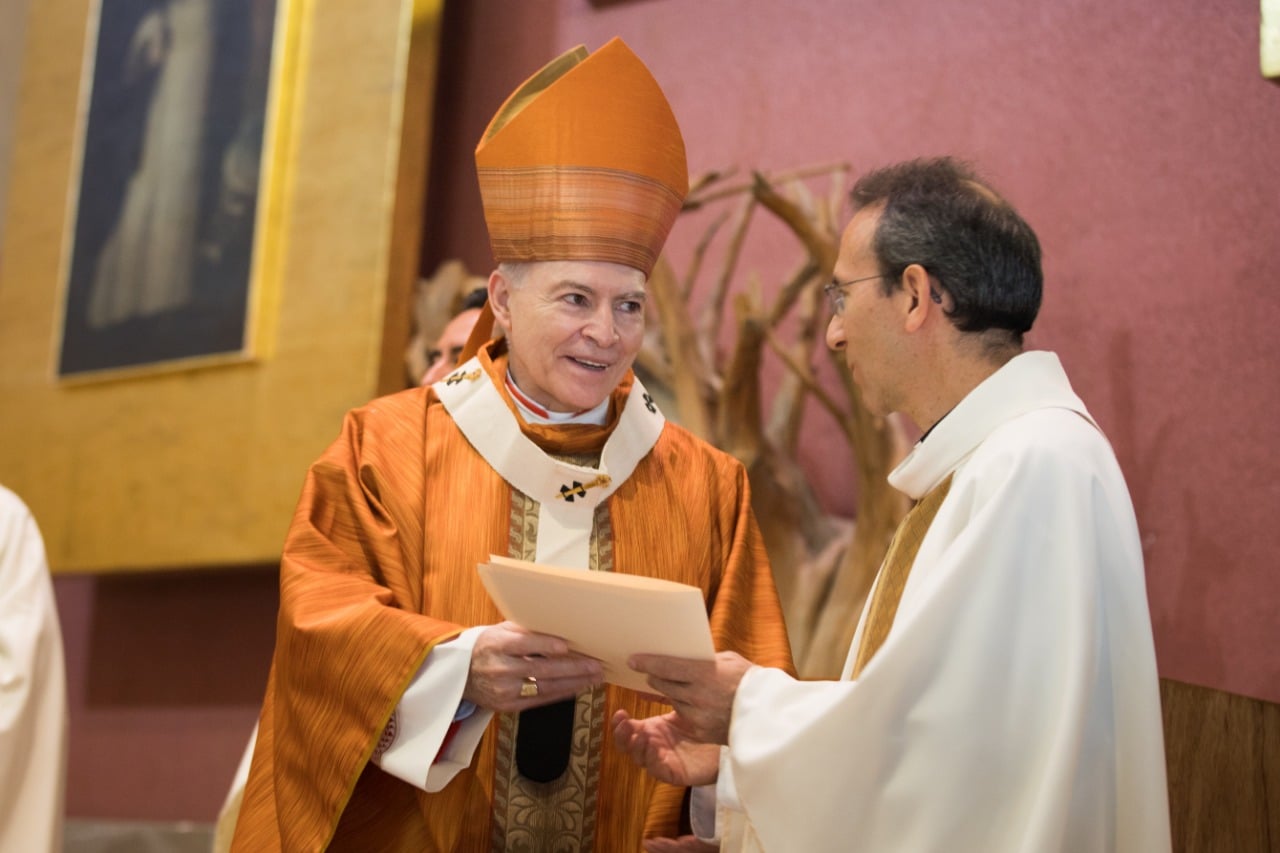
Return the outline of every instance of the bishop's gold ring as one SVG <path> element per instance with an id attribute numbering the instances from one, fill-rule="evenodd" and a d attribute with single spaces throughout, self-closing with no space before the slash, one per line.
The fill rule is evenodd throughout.
<path id="1" fill-rule="evenodd" d="M 532 676 L 526 676 L 521 686 L 519 694 L 521 698 L 530 698 L 538 696 L 539 690 L 537 680 Z"/>

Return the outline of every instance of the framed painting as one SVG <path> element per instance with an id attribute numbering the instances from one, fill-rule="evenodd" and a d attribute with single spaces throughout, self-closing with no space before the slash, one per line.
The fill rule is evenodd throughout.
<path id="1" fill-rule="evenodd" d="M 417 273 L 442 0 L 364 0 L 360 3 L 304 3 L 297 0 L 210 0 L 201 14 L 213 14 L 214 38 L 203 62 L 211 69 L 249 37 L 236 21 L 273 26 L 272 34 L 251 37 L 254 45 L 272 43 L 266 111 L 261 113 L 262 90 L 246 93 L 249 60 L 228 62 L 243 72 L 207 82 L 202 135 L 185 141 L 209 150 L 187 168 L 205 177 L 185 206 L 194 224 L 182 239 L 197 271 L 182 304 L 155 309 L 136 294 L 94 306 L 93 283 L 126 243 L 113 236 L 128 206 L 159 203 L 167 187 L 142 196 L 129 188 L 147 184 L 146 120 L 117 136 L 87 134 L 94 88 L 112 85 L 98 53 L 144 51 L 138 58 L 158 79 L 156 60 L 181 23 L 147 16 L 157 9 L 173 15 L 202 6 L 193 0 L 143 3 L 119 0 L 43 0 L 30 6 L 22 72 L 0 275 L 0 410 L 0 465 L 0 481 L 21 495 L 39 520 L 54 572 L 123 572 L 260 565 L 276 563 L 306 469 L 334 439 L 346 411 L 403 385 L 401 359 L 410 323 L 396 293 L 410 294 Z M 204 314 L 228 317 L 226 344 L 186 346 L 213 325 Z M 113 148 L 117 159 L 137 161 L 111 178 L 92 162 L 112 159 L 94 146 Z M 92 325 L 87 312 L 112 307 L 131 316 Z M 147 330 L 157 332 L 170 348 L 140 343 Z M 241 16 L 219 25 L 225 6 L 239 8 Z M 150 250 L 158 234 L 131 247 L 134 254 Z M 132 102 L 121 94 L 102 121 Z M 238 274 L 216 277 L 212 270 L 228 270 L 238 256 Z M 125 34 L 108 37 L 107 18 Z M 152 45 L 152 27 L 166 35 Z"/>
<path id="2" fill-rule="evenodd" d="M 56 375 L 61 380 L 90 379 L 243 360 L 254 357 L 254 321 L 260 295 L 254 254 L 260 250 L 272 107 L 285 0 L 96 0 L 90 10 L 76 152 L 63 263 L 60 335 L 57 342 Z"/>

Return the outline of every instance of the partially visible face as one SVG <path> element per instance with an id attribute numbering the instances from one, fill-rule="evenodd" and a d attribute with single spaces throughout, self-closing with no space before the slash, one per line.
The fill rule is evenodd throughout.
<path id="1" fill-rule="evenodd" d="M 879 208 L 864 208 L 855 214 L 843 232 L 833 275 L 836 282 L 868 278 L 843 288 L 843 310 L 831 317 L 825 338 L 830 349 L 843 352 L 844 359 L 868 409 L 876 414 L 885 415 L 899 409 L 898 382 L 893 378 L 899 353 L 895 334 L 894 295 L 884 296 L 885 279 L 877 277 L 880 270 L 872 245 L 880 214 Z"/>
<path id="2" fill-rule="evenodd" d="M 507 332 L 511 373 L 522 391 L 551 412 L 575 412 L 593 408 L 607 398 L 631 367 L 644 338 L 645 274 L 626 265 L 604 262 L 554 261 L 527 264 L 521 281 L 511 283 L 500 273 L 491 278 L 490 299 L 497 323 Z"/>
<path id="3" fill-rule="evenodd" d="M 464 310 L 451 319 L 443 330 L 434 347 L 427 354 L 428 367 L 421 380 L 421 385 L 429 385 L 445 377 L 453 370 L 474 326 L 481 314 L 481 309 L 474 308 Z"/>

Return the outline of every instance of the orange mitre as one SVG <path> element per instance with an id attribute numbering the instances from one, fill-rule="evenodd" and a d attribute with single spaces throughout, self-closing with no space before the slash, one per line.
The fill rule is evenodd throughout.
<path id="1" fill-rule="evenodd" d="M 497 262 L 560 260 L 611 261 L 651 273 L 689 188 L 683 138 L 667 99 L 646 66 L 620 39 L 615 38 L 591 55 L 580 46 L 558 57 L 522 84 L 497 111 L 476 150 L 477 173 L 493 252 Z"/>

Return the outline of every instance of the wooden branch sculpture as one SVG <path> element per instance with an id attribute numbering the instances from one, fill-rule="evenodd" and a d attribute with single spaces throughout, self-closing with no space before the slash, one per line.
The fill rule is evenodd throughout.
<path id="1" fill-rule="evenodd" d="M 451 259 L 441 263 L 430 278 L 419 279 L 415 286 L 412 305 L 412 335 L 406 347 L 404 358 L 407 387 L 417 385 L 427 368 L 426 351 L 434 346 L 444 327 L 460 308 L 463 300 L 472 290 L 486 286 L 488 277 L 469 273 L 461 260 Z"/>
<path id="2" fill-rule="evenodd" d="M 649 280 L 658 318 L 657 328 L 637 362 L 648 384 L 666 385 L 675 420 L 743 461 L 749 474 L 755 504 L 782 601 L 798 669 L 804 678 L 838 678 L 861 608 L 893 532 L 906 509 L 906 501 L 887 485 L 886 476 L 903 452 L 901 431 L 867 411 L 842 364 L 840 390 L 834 394 L 818 381 L 810 363 L 816 352 L 827 348 L 819 338 L 827 320 L 821 290 L 833 267 L 838 247 L 838 223 L 849 168 L 839 163 L 770 176 L 755 172 L 750 181 L 725 186 L 727 174 L 713 173 L 694 181 L 685 211 L 737 199 L 737 208 L 714 219 L 699 242 L 686 274 L 678 278 L 664 258 Z M 858 499 L 856 524 L 823 513 L 796 457 L 806 399 L 811 396 L 836 419 L 853 455 Z M 793 274 L 781 284 L 769 305 L 755 287 L 734 289 L 741 255 L 757 207 L 773 215 L 795 235 L 804 252 Z M 708 298 L 695 321 L 688 300 L 718 233 L 733 221 Z M 760 378 L 766 347 L 787 369 L 767 417 L 763 411 Z M 832 192 L 816 200 L 802 181 L 827 176 Z M 716 347 L 724 322 L 733 323 L 733 341 L 722 357 Z M 779 329 L 790 318 L 796 331 L 790 340 L 781 339 Z"/>

